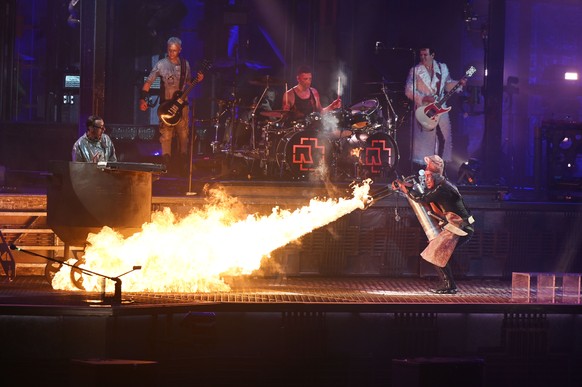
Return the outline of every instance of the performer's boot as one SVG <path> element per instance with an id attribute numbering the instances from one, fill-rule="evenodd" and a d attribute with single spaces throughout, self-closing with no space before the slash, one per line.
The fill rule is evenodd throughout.
<path id="1" fill-rule="evenodd" d="M 442 282 L 442 286 L 435 289 L 431 289 L 431 292 L 438 294 L 457 294 L 457 289 L 456 284 L 453 277 L 452 271 L 448 262 L 445 267 L 441 268 L 442 267 L 434 266 Z"/>

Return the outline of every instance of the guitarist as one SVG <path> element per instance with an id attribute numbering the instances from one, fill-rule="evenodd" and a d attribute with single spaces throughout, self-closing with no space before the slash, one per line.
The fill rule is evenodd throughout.
<path id="1" fill-rule="evenodd" d="M 175 93 L 183 90 L 185 85 L 191 83 L 191 69 L 188 60 L 180 57 L 182 47 L 182 43 L 180 39 L 176 37 L 170 37 L 167 42 L 167 56 L 156 63 L 150 73 L 143 86 L 141 91 L 139 104 L 140 110 L 145 111 L 148 109 L 148 94 L 151 86 L 157 77 L 161 77 L 160 104 L 167 100 L 171 100 L 174 97 Z M 185 173 L 189 165 L 188 161 L 189 107 L 187 103 L 182 109 L 180 122 L 173 126 L 167 125 L 160 121 L 159 129 L 163 163 L 169 168 L 171 161 L 178 167 L 181 173 Z M 172 160 L 172 141 L 174 136 L 178 137 L 179 159 L 177 160 Z M 203 77 L 201 73 L 198 73 L 198 81 L 201 81 Z M 184 97 L 187 102 L 187 96 Z"/>
<path id="2" fill-rule="evenodd" d="M 405 87 L 405 94 L 410 100 L 414 101 L 415 109 L 439 100 L 447 92 L 451 90 L 460 82 L 459 92 L 466 83 L 466 79 L 458 81 L 452 79 L 446 64 L 434 60 L 435 54 L 433 48 L 425 47 L 419 50 L 420 61 L 417 65 L 410 69 Z M 451 124 L 448 111 L 440 116 L 438 124 L 434 130 L 425 130 L 415 118 L 413 125 L 413 137 L 412 162 L 417 166 L 423 165 L 423 157 L 428 154 L 438 154 L 446 162 L 450 162 L 452 158 L 452 139 Z"/>

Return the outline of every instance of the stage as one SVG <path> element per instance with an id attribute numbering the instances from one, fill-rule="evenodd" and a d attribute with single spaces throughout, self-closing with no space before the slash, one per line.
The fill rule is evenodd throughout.
<path id="1" fill-rule="evenodd" d="M 250 275 L 223 278 L 232 290 L 219 292 L 127 292 L 122 289 L 118 302 L 108 293 L 52 290 L 44 274 L 45 261 L 15 251 L 16 275 L 13 281 L 1 276 L 0 319 L 4 337 L 1 365 L 5 381 L 53 384 L 124 385 L 137 382 L 144 385 L 261 386 L 396 386 L 429 385 L 466 386 L 553 385 L 578 386 L 582 381 L 578 365 L 582 359 L 580 302 L 563 302 L 557 289 L 554 302 L 537 302 L 535 290 L 529 302 L 512 298 L 511 275 L 515 272 L 579 272 L 579 204 L 515 199 L 531 194 L 500 187 L 460 187 L 477 220 L 475 237 L 452 258 L 459 291 L 457 295 L 434 295 L 427 290 L 438 283 L 432 269 L 417 256 L 427 241 L 403 199 L 391 196 L 378 201 L 368 209 L 355 211 L 302 237 L 299 244 L 292 243 L 271 253 L 271 264 Z M 190 183 L 185 179 L 164 177 L 153 182 L 152 212 L 170 207 L 179 217 L 205 205 L 207 188 L 220 188 L 243 204 L 249 213 L 266 214 L 275 206 L 293 209 L 307 205 L 312 197 L 343 195 L 347 186 L 331 187 L 310 182 L 197 181 L 196 194 L 185 195 Z M 22 192 L 2 195 L 2 230 L 8 240 L 41 253 L 62 255 L 64 244 L 46 229 L 46 194 Z"/>
<path id="2" fill-rule="evenodd" d="M 271 278 L 241 277 L 228 279 L 232 291 L 213 293 L 122 293 L 121 303 L 112 303 L 100 293 L 54 291 L 42 276 L 21 276 L 9 283 L 3 280 L 0 311 L 4 337 L 2 366 L 6 380 L 16 382 L 41 382 L 45 385 L 71 385 L 80 383 L 92 385 L 120 385 L 134 381 L 153 386 L 184 384 L 210 386 L 248 385 L 253 386 L 279 385 L 286 386 L 407 386 L 420 378 L 431 378 L 438 386 L 444 380 L 455 386 L 507 386 L 521 383 L 533 386 L 557 383 L 575 387 L 580 381 L 580 304 L 519 303 L 512 300 L 510 281 L 495 279 L 460 279 L 458 295 L 434 295 L 427 290 L 436 283 L 434 278 L 309 278 L 280 276 Z"/>

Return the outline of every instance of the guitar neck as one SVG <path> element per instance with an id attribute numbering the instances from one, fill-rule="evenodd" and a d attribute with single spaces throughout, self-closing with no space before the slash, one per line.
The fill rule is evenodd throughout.
<path id="1" fill-rule="evenodd" d="M 186 98 L 187 96 L 190 92 L 199 82 L 197 78 L 195 78 L 192 82 L 188 84 L 188 85 L 183 91 L 180 98 Z"/>
<path id="2" fill-rule="evenodd" d="M 437 104 L 439 108 L 443 106 L 441 105 L 447 102 L 446 101 L 457 91 L 457 89 L 461 87 L 461 81 L 467 79 L 467 76 L 464 76 L 458 81 L 456 85 L 439 100 Z"/>
<path id="3" fill-rule="evenodd" d="M 449 92 L 445 94 L 441 100 L 436 103 L 436 104 L 440 109 L 444 103 L 456 92 L 459 87 L 461 87 L 461 82 L 468 79 L 470 77 L 476 72 L 476 68 L 474 66 L 470 66 L 465 73 L 465 74 Z"/>

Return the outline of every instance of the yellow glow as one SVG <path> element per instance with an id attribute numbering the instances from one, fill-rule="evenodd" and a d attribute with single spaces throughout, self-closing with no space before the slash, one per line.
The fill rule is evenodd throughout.
<path id="1" fill-rule="evenodd" d="M 265 257 L 270 258 L 270 253 L 312 231 L 328 224 L 357 209 L 362 209 L 372 200 L 368 193 L 372 182 L 368 179 L 359 185 L 353 185 L 352 198 L 328 199 L 311 199 L 309 205 L 292 211 L 273 208 L 271 214 L 263 216 L 245 214 L 240 203 L 220 190 L 210 190 L 212 200 L 202 208 L 194 208 L 184 219 L 178 219 L 169 208 L 153 213 L 151 222 L 143 225 L 141 231 L 127 238 L 107 226 L 97 234 L 89 234 L 88 239 L 89 244 L 85 251 L 83 267 L 113 278 L 130 270 L 135 266 L 142 266 L 141 270 L 130 273 L 121 278 L 123 292 L 195 292 L 230 291 L 229 286 L 223 281 L 222 276 L 247 275 L 260 268 L 261 260 Z M 70 270 L 66 265 L 53 277 L 52 288 L 63 290 L 77 290 L 70 278 Z M 83 285 L 87 291 L 102 291 L 101 278 L 83 274 Z M 107 279 L 107 292 L 113 291 L 114 282 Z"/>

